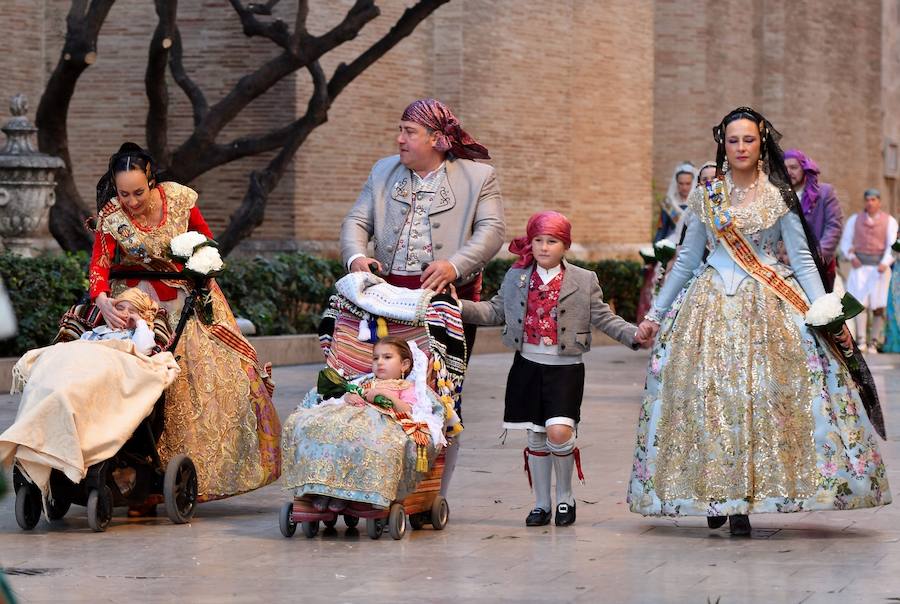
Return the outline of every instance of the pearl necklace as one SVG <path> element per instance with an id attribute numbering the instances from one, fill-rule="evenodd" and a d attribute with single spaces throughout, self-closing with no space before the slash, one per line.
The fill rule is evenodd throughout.
<path id="1" fill-rule="evenodd" d="M 749 192 L 757 187 L 759 180 L 759 175 L 756 180 L 752 184 L 746 188 L 741 188 L 732 182 L 735 195 L 738 205 L 742 205 L 744 200 Z"/>

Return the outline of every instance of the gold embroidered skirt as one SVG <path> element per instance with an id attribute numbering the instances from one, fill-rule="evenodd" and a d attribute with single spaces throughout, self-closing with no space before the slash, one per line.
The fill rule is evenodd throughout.
<path id="1" fill-rule="evenodd" d="M 628 495 L 631 511 L 647 515 L 720 515 L 870 507 L 891 502 L 891 495 L 873 431 L 847 370 L 818 342 L 795 310 L 751 278 L 745 279 L 734 296 L 727 296 L 717 271 L 709 267 L 684 290 L 662 322 L 652 354 L 638 426 L 636 447 Z"/>
<path id="2" fill-rule="evenodd" d="M 264 486 L 279 478 L 281 467 L 280 438 L 280 420 L 265 384 L 264 371 L 246 355 L 249 344 L 240 334 L 232 313 L 218 285 L 212 287 L 213 305 L 213 322 L 227 329 L 242 351 L 211 334 L 195 315 L 188 320 L 176 351 L 181 372 L 166 392 L 163 431 L 156 446 L 164 464 L 182 452 L 190 456 L 198 472 L 198 489 L 201 501 L 224 498 Z M 177 299 L 159 303 L 167 310 L 173 330 L 179 319 L 184 302 L 184 294 L 180 292 Z M 141 281 L 138 287 L 158 300 L 149 282 Z M 113 287 L 114 294 L 125 285 L 117 282 Z"/>

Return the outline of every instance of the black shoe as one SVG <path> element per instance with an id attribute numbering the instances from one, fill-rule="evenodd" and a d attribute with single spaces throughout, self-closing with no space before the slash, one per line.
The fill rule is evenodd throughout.
<path id="1" fill-rule="evenodd" d="M 707 516 L 707 524 L 710 529 L 717 529 L 723 526 L 728 520 L 728 516 Z"/>
<path id="2" fill-rule="evenodd" d="M 570 505 L 566 503 L 559 503 L 556 510 L 555 522 L 556 526 L 568 526 L 574 523 L 576 519 L 576 507 L 574 503 Z"/>
<path id="3" fill-rule="evenodd" d="M 733 515 L 729 517 L 729 526 L 731 535 L 736 536 L 751 536 L 751 527 L 748 515 Z"/>
<path id="4" fill-rule="evenodd" d="M 543 510 L 542 508 L 536 508 L 531 511 L 526 519 L 526 526 L 532 527 L 539 526 L 544 526 L 550 523 L 551 517 L 551 512 Z"/>

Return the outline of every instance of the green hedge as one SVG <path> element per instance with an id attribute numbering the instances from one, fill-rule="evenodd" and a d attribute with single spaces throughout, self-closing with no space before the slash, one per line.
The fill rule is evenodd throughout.
<path id="1" fill-rule="evenodd" d="M 597 274 L 603 292 L 604 300 L 611 305 L 620 316 L 629 321 L 634 322 L 636 318 L 638 301 L 642 280 L 642 264 L 636 261 L 604 260 L 593 262 L 575 260 L 571 263 L 593 271 Z M 493 260 L 485 267 L 482 299 L 489 299 L 498 291 L 503 278 L 513 261 L 509 260 Z"/>
<path id="2" fill-rule="evenodd" d="M 334 291 L 333 283 L 345 273 L 340 261 L 319 258 L 303 253 L 283 253 L 270 258 L 229 258 L 218 281 L 235 314 L 247 318 L 255 324 L 259 335 L 315 333 L 320 313 Z M 9 292 L 19 323 L 19 332 L 16 338 L 0 343 L 0 356 L 17 356 L 30 349 L 47 345 L 56 334 L 60 316 L 84 296 L 88 285 L 86 277 L 88 261 L 87 254 L 53 255 L 30 259 L 4 253 L 0 255 L 0 273 Z M 641 266 L 638 262 L 605 260 L 597 262 L 573 262 L 597 273 L 607 301 L 627 320 L 634 321 L 641 280 Z M 485 269 L 483 299 L 488 299 L 496 293 L 504 275 L 511 265 L 511 260 L 493 260 Z"/>
<path id="3" fill-rule="evenodd" d="M 249 319 L 257 328 L 257 335 L 275 335 L 305 333 L 315 333 L 320 315 L 329 298 L 334 292 L 333 283 L 345 273 L 340 261 L 319 258 L 303 253 L 283 253 L 270 258 L 227 258 L 224 274 L 219 277 L 218 281 L 235 314 Z"/>
<path id="4" fill-rule="evenodd" d="M 0 356 L 17 356 L 30 349 L 48 345 L 57 333 L 59 320 L 64 312 L 82 297 L 88 286 L 87 276 L 88 254 L 50 255 L 34 258 L 26 258 L 3 252 L 0 256 L 0 272 L 17 316 L 18 333 L 15 338 L 0 342 Z"/>

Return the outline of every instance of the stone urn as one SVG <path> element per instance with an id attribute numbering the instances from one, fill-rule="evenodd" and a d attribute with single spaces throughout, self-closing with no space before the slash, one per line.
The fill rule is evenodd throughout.
<path id="1" fill-rule="evenodd" d="M 17 254 L 31 257 L 48 250 L 60 249 L 49 233 L 47 225 L 50 207 L 55 203 L 55 172 L 65 166 L 62 159 L 43 154 L 36 150 L 32 141 L 37 130 L 26 117 L 27 101 L 25 96 L 20 94 L 12 98 L 10 105 L 11 119 L 1 128 L 6 136 L 6 144 L 0 151 L 0 236 L 5 249 Z"/>

